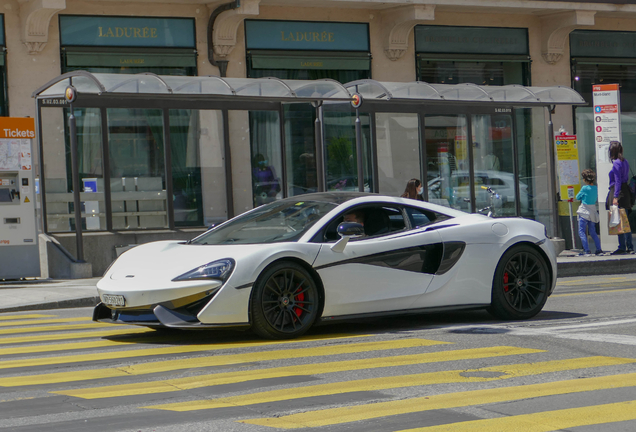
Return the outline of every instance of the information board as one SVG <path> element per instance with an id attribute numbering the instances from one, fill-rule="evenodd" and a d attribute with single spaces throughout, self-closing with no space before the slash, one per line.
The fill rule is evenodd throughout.
<path id="1" fill-rule="evenodd" d="M 606 163 L 610 163 L 609 156 L 609 145 L 611 141 L 621 141 L 620 107 L 619 88 L 619 84 L 610 84 L 606 85 L 593 85 L 594 120 L 595 139 L 597 160 Z"/>
<path id="2" fill-rule="evenodd" d="M 560 195 L 562 200 L 568 199 L 568 188 L 574 188 L 575 195 L 580 191 L 580 179 L 578 147 L 576 135 L 566 135 L 562 134 L 555 136 L 557 163 L 560 187 Z"/>

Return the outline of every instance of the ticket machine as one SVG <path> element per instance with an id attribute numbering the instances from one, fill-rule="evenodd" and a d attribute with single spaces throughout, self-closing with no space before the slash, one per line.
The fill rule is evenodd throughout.
<path id="1" fill-rule="evenodd" d="M 40 276 L 40 265 L 35 212 L 35 186 L 32 165 L 32 143 L 35 136 L 34 120 L 29 118 L 18 118 L 0 117 L 0 279 L 11 279 Z"/>

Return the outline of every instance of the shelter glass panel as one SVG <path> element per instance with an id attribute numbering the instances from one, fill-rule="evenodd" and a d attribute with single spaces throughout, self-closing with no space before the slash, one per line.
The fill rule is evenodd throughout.
<path id="1" fill-rule="evenodd" d="M 253 206 L 256 207 L 283 197 L 281 185 L 282 161 L 280 115 L 278 111 L 249 111 L 250 126 L 249 130 L 250 140 L 252 191 Z"/>
<path id="2" fill-rule="evenodd" d="M 175 226 L 209 226 L 227 220 L 228 215 L 227 208 L 223 122 L 222 112 L 218 110 L 170 110 L 170 132 L 172 175 L 173 201 Z"/>
<path id="3" fill-rule="evenodd" d="M 315 110 L 310 104 L 284 104 L 285 131 L 286 158 L 287 184 L 287 195 L 291 196 L 318 191 L 315 149 L 315 136 L 314 132 Z"/>
<path id="4" fill-rule="evenodd" d="M 427 173 L 428 201 L 434 203 L 466 211 L 472 212 L 470 197 L 469 151 L 467 137 L 467 123 L 465 115 L 428 115 L 425 119 L 425 130 Z"/>
<path id="5" fill-rule="evenodd" d="M 551 216 L 555 210 L 554 199 L 549 197 L 549 173 L 547 167 L 549 166 L 547 137 L 546 127 L 547 121 L 545 108 L 540 107 L 536 108 L 520 108 L 515 110 L 516 122 L 515 132 L 518 152 L 518 165 L 521 208 L 521 216 L 538 221 L 545 225 L 550 232 L 554 232 Z M 524 203 L 525 194 L 527 198 L 527 207 Z"/>
<path id="6" fill-rule="evenodd" d="M 163 131 L 163 111 L 155 109 L 126 109 L 116 108 L 107 110 L 110 168 L 111 202 L 113 217 L 113 230 L 156 228 L 166 228 L 168 224 Z"/>
<path id="7" fill-rule="evenodd" d="M 516 205 L 514 155 L 512 128 L 512 114 L 499 114 L 497 115 L 474 115 L 471 120 L 473 144 L 475 203 L 478 211 L 481 210 L 485 213 L 492 209 L 494 216 L 516 216 Z M 521 208 L 527 210 L 528 204 L 527 186 L 520 184 L 521 202 Z M 491 188 L 493 192 L 489 192 L 487 188 Z M 498 194 L 498 199 L 493 193 Z"/>
<path id="8" fill-rule="evenodd" d="M 415 113 L 375 113 L 378 171 L 379 192 L 386 195 L 399 196 L 404 192 L 407 182 L 413 178 L 421 179 L 422 168 L 421 163 L 422 159 L 420 141 L 419 115 Z"/>
<path id="9" fill-rule="evenodd" d="M 358 191 L 358 177 L 355 122 L 357 116 L 348 104 L 324 105 L 323 117 L 326 175 L 326 190 L 333 190 Z M 370 124 L 370 115 L 361 113 L 360 116 L 362 137 L 363 183 L 365 192 L 371 192 L 373 183 L 372 138 Z"/>
<path id="10" fill-rule="evenodd" d="M 69 114 L 69 109 L 51 108 L 42 108 L 41 113 L 42 137 L 45 163 L 44 172 L 44 185 L 47 214 L 47 227 L 49 232 L 67 232 L 75 230 L 74 206 L 71 155 L 70 146 L 66 144 Z M 78 146 L 78 160 L 80 183 L 80 195 L 83 230 L 106 230 L 104 195 L 102 147 L 102 134 L 100 110 L 95 108 L 75 109 Z"/>

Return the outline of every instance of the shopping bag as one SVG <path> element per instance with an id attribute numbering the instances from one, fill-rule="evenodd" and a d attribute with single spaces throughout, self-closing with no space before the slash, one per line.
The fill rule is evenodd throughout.
<path id="1" fill-rule="evenodd" d="M 631 227 L 630 227 L 627 214 L 625 210 L 621 208 L 619 211 L 619 224 L 615 226 L 609 226 L 609 235 L 616 235 L 631 232 Z"/>
<path id="2" fill-rule="evenodd" d="M 608 221 L 608 225 L 610 228 L 619 225 L 620 221 L 620 214 L 618 206 L 612 205 L 610 207 Z"/>

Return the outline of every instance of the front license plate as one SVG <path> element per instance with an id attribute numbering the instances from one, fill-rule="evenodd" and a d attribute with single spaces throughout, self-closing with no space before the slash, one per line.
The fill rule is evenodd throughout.
<path id="1" fill-rule="evenodd" d="M 106 305 L 113 306 L 123 306 L 125 305 L 125 301 L 124 296 L 120 295 L 111 295 L 105 294 L 102 296 L 102 300 Z"/>

